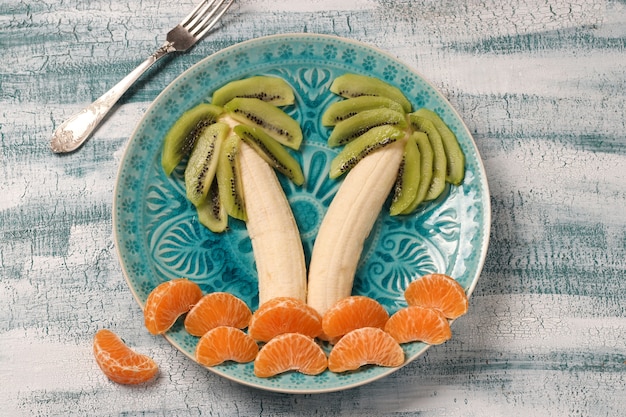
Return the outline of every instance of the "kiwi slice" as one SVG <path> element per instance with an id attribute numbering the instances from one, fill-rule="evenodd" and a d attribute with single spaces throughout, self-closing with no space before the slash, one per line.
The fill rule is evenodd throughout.
<path id="1" fill-rule="evenodd" d="M 422 132 L 415 132 L 410 136 L 410 140 L 414 141 L 418 148 L 420 156 L 420 168 L 419 183 L 415 198 L 400 214 L 406 215 L 412 213 L 424 200 L 430 188 L 433 174 L 433 150 L 427 135 Z"/>
<path id="2" fill-rule="evenodd" d="M 220 198 L 221 204 L 223 204 L 227 214 L 235 218 L 245 221 L 247 218 L 245 208 L 240 170 L 239 159 L 240 143 L 241 139 L 236 134 L 230 134 L 224 141 L 219 155 L 216 176 L 220 193 Z"/>
<path id="3" fill-rule="evenodd" d="M 245 125 L 236 125 L 233 130 L 236 134 L 249 145 L 270 165 L 293 181 L 296 185 L 302 185 L 304 182 L 304 176 L 300 165 L 292 155 L 278 142 L 259 128 Z"/>
<path id="4" fill-rule="evenodd" d="M 366 110 L 348 119 L 338 123 L 334 128 L 328 140 L 329 146 L 339 146 L 347 143 L 374 127 L 384 125 L 391 125 L 403 129 L 407 126 L 405 115 L 394 110 L 382 108 L 378 109 Z"/>
<path id="5" fill-rule="evenodd" d="M 406 113 L 411 112 L 411 104 L 401 91 L 401 90 L 377 78 L 356 74 L 348 73 L 336 78 L 331 85 L 330 90 L 334 93 L 346 98 L 350 98 L 362 96 L 381 96 L 389 98 L 400 104 Z"/>
<path id="6" fill-rule="evenodd" d="M 299 124 L 282 110 L 271 104 L 255 98 L 234 98 L 227 103 L 224 108 L 228 113 L 228 115 L 240 123 L 257 127 L 263 130 L 269 135 L 279 142 L 293 149 L 299 149 L 303 137 L 301 129 Z"/>
<path id="7" fill-rule="evenodd" d="M 166 175 L 170 175 L 183 158 L 189 154 L 194 146 L 197 135 L 194 132 L 200 121 L 206 124 L 214 123 L 219 115 L 223 112 L 222 108 L 211 104 L 201 103 L 184 113 L 174 124 L 165 136 L 161 160 L 162 166 Z"/>
<path id="8" fill-rule="evenodd" d="M 425 108 L 421 108 L 412 114 L 423 117 L 431 121 L 439 132 L 446 155 L 447 162 L 446 181 L 455 185 L 460 185 L 464 179 L 465 167 L 465 157 L 456 136 L 448 126 L 441 118 L 438 114 Z"/>
<path id="9" fill-rule="evenodd" d="M 194 206 L 198 206 L 205 198 L 215 175 L 221 143 L 228 134 L 230 128 L 225 123 L 218 123 L 206 125 L 202 128 L 197 136 L 196 142 L 188 160 L 185 171 L 185 185 L 187 198 Z"/>
<path id="10" fill-rule="evenodd" d="M 249 98 L 256 98 L 269 103 L 275 106 L 283 106 L 293 104 L 295 100 L 292 88 L 283 79 L 269 76 L 255 76 L 244 79 L 230 82 L 214 92 L 211 100 L 214 105 L 223 106 L 232 99 L 236 97 Z"/>
<path id="11" fill-rule="evenodd" d="M 394 216 L 399 214 L 409 206 L 416 198 L 420 182 L 421 168 L 420 152 L 416 142 L 413 138 L 409 138 L 406 142 L 402 161 L 398 172 L 398 176 L 394 188 L 394 193 L 392 199 L 390 210 L 390 214 Z"/>
<path id="12" fill-rule="evenodd" d="M 214 176 L 205 199 L 196 207 L 199 221 L 203 225 L 213 232 L 216 233 L 220 233 L 227 229 L 228 217 L 225 207 L 221 202 L 217 178 Z"/>
<path id="13" fill-rule="evenodd" d="M 350 118 L 358 114 L 363 111 L 386 108 L 402 113 L 405 111 L 399 103 L 386 97 L 378 96 L 360 96 L 339 101 L 331 104 L 323 114 L 321 121 L 324 126 L 333 126 L 340 122 Z"/>
<path id="14" fill-rule="evenodd" d="M 347 144 L 337 156 L 332 160 L 329 174 L 330 178 L 337 178 L 352 168 L 363 158 L 374 151 L 403 138 L 406 135 L 404 131 L 393 126 L 387 125 L 374 127 L 365 133 Z"/>
<path id="15" fill-rule="evenodd" d="M 414 129 L 426 133 L 433 151 L 433 173 L 429 189 L 425 197 L 426 201 L 434 200 L 442 194 L 445 189 L 446 183 L 447 160 L 441 137 L 435 125 L 429 120 L 421 116 L 414 114 L 409 114 L 409 120 Z"/>

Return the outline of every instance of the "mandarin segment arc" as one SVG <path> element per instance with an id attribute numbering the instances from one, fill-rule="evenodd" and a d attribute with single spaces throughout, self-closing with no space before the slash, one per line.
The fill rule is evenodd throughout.
<path id="1" fill-rule="evenodd" d="M 299 333 L 312 338 L 319 336 L 322 332 L 322 317 L 316 310 L 309 306 L 302 300 L 291 297 L 276 297 L 264 303 L 253 313 L 248 330 L 252 338 L 258 341 L 267 342 L 280 334 L 289 333 Z"/>
<path id="2" fill-rule="evenodd" d="M 405 359 L 404 351 L 395 339 L 387 333 L 379 328 L 369 327 L 354 330 L 343 336 L 335 345 L 329 354 L 328 363 L 329 370 L 338 373 L 354 370 L 366 365 L 375 365 L 389 367 L 397 367 L 403 364 Z"/>
<path id="3" fill-rule="evenodd" d="M 156 288 L 152 290 L 147 299 L 144 309 L 144 318 L 145 326 L 152 335 L 162 334 L 169 330 L 179 317 L 189 311 L 203 296 L 202 291 L 197 283 L 185 278 L 180 278 L 161 283 Z"/>
<path id="4" fill-rule="evenodd" d="M 240 363 L 246 363 L 254 360 L 258 352 L 258 346 L 252 338 L 240 329 L 228 326 L 220 326 L 212 329 L 204 334 L 200 339 L 196 347 L 195 353 L 196 361 L 205 366 L 212 367 L 223 363 L 227 361 L 232 361 Z"/>
<path id="5" fill-rule="evenodd" d="M 223 292 L 215 292 L 204 295 L 198 302 L 187 314 L 184 321 L 185 330 L 192 335 L 201 337 L 208 331 L 220 326 L 228 326 L 242 329 L 247 327 L 251 318 L 252 314 L 249 308 L 245 302 L 231 293 Z"/>
<path id="6" fill-rule="evenodd" d="M 364 327 L 377 327 L 383 329 L 385 324 L 389 318 L 389 314 L 379 302 L 370 297 L 358 295 L 354 295 L 342 299 L 324 313 L 322 320 L 322 327 L 325 336 L 331 339 L 337 338 L 346 334 L 353 330 Z"/>
<path id="7" fill-rule="evenodd" d="M 409 306 L 399 310 L 390 317 L 385 327 L 385 331 L 391 335 L 399 343 L 406 343 L 418 341 L 426 343 L 431 345 L 435 345 L 443 343 L 451 338 L 451 329 L 448 320 L 438 311 L 434 309 L 417 306 Z"/>
<path id="8" fill-rule="evenodd" d="M 447 275 L 434 273 L 425 275 L 409 284 L 406 289 L 404 295 L 408 304 L 437 309 L 447 318 L 454 319 L 459 317 L 467 312 L 468 308 L 468 298 L 462 286 L 454 279 Z"/>
<path id="9" fill-rule="evenodd" d="M 317 375 L 323 372 L 327 369 L 328 362 L 325 354 L 321 347 L 316 343 L 314 339 L 305 335 L 298 333 L 284 333 L 272 339 L 261 348 L 255 360 L 254 368 L 254 372 L 257 377 L 266 378 L 290 371 L 297 371 L 309 375 Z"/>
<path id="10" fill-rule="evenodd" d="M 123 340 L 112 331 L 107 329 L 101 329 L 95 334 L 93 344 L 93 351 L 96 362 L 105 375 L 111 380 L 119 384 L 132 385 L 144 383 L 150 381 L 158 374 L 159 368 L 153 359 L 145 355 L 136 352 L 125 344 Z"/>

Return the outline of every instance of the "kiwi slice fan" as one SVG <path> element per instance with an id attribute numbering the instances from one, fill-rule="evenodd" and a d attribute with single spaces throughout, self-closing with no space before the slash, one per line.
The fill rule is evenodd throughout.
<path id="1" fill-rule="evenodd" d="M 284 146 L 297 150 L 302 142 L 302 133 L 299 124 L 278 107 L 293 104 L 294 98 L 293 90 L 285 81 L 276 77 L 256 76 L 229 83 L 214 92 L 211 103 L 202 103 L 184 113 L 165 136 L 162 155 L 162 165 L 166 174 L 170 175 L 177 165 L 188 156 L 185 172 L 185 183 L 188 199 L 197 208 L 200 222 L 214 232 L 221 232 L 226 229 L 228 216 L 246 221 L 246 213 L 237 158 L 241 140 L 252 147 L 267 163 L 299 185 L 305 181 L 300 165 Z"/>

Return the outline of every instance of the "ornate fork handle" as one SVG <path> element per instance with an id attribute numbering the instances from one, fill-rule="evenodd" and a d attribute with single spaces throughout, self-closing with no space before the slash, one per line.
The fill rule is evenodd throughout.
<path id="1" fill-rule="evenodd" d="M 50 144 L 52 151 L 56 153 L 62 153 L 74 151 L 82 145 L 119 99 L 138 78 L 159 59 L 171 52 L 178 51 L 185 51 L 192 46 L 212 29 L 232 4 L 235 0 L 202 0 L 182 21 L 167 33 L 166 42 L 159 49 L 113 87 L 90 105 L 61 124 L 53 134 Z"/>
<path id="2" fill-rule="evenodd" d="M 144 73 L 159 59 L 171 52 L 176 51 L 172 42 L 168 41 L 130 73 L 109 90 L 88 106 L 68 119 L 55 130 L 51 142 L 51 148 L 54 153 L 64 153 L 74 151 L 84 143 L 93 131 L 100 123 L 120 98 L 137 80 L 140 76 Z"/>

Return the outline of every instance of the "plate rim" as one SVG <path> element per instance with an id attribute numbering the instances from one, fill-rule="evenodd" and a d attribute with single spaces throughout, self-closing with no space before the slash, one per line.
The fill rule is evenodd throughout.
<path id="1" fill-rule="evenodd" d="M 238 42 L 209 54 L 183 71 L 166 85 L 152 101 L 136 124 L 125 145 L 119 161 L 113 193 L 112 214 L 113 241 L 122 273 L 127 286 L 139 306 L 143 309 L 145 304 L 141 299 L 130 281 L 129 274 L 123 260 L 123 256 L 118 234 L 118 197 L 124 163 L 130 152 L 131 144 L 156 106 L 159 105 L 160 99 L 168 94 L 189 74 L 206 63 L 239 48 L 245 48 L 256 43 L 274 40 L 300 38 L 319 39 L 355 45 L 359 47 L 372 50 L 394 63 L 407 69 L 419 77 L 421 82 L 429 86 L 447 106 L 447 110 L 460 122 L 459 127 L 464 130 L 477 156 L 476 166 L 482 179 L 481 183 L 484 193 L 482 200 L 483 206 L 483 240 L 479 246 L 481 253 L 477 260 L 476 276 L 466 291 L 469 299 L 472 295 L 483 271 L 489 246 L 491 229 L 491 207 L 489 186 L 484 163 L 473 136 L 457 110 L 434 84 L 412 65 L 404 62 L 377 46 L 360 41 L 335 35 L 300 32 L 267 35 Z M 403 368 L 423 355 L 432 345 L 425 344 L 422 348 L 407 358 L 404 364 L 398 367 L 388 368 L 368 379 L 356 381 L 345 385 L 326 388 L 312 389 L 301 389 L 266 386 L 237 378 L 224 372 L 217 367 L 206 367 L 198 363 L 176 340 L 166 333 L 162 336 L 173 346 L 197 365 L 231 381 L 249 387 L 272 392 L 291 394 L 318 394 L 341 391 L 351 389 L 378 381 Z"/>

